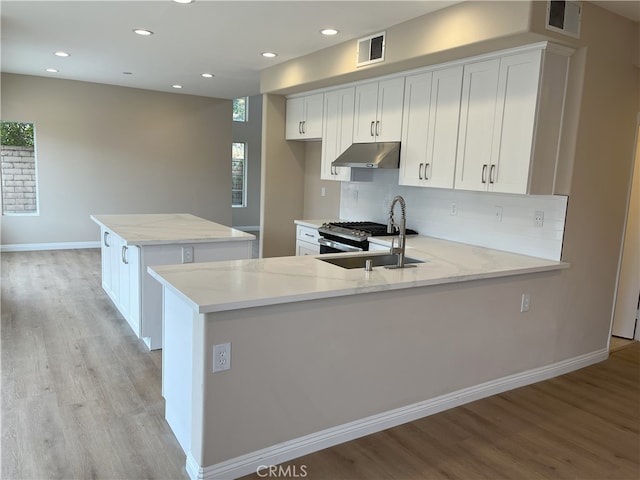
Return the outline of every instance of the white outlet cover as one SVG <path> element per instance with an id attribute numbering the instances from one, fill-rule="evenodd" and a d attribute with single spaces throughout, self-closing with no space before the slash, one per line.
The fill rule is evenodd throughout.
<path id="1" fill-rule="evenodd" d="M 213 350 L 213 371 L 214 373 L 231 369 L 231 343 L 227 343 L 221 344 L 214 345 Z"/>

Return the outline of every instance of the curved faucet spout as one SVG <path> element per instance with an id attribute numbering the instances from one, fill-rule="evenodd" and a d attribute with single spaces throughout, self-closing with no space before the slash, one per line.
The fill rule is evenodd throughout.
<path id="1" fill-rule="evenodd" d="M 404 198 L 401 196 L 395 196 L 392 201 L 389 212 L 389 218 L 387 228 L 388 233 L 395 233 L 395 227 L 397 227 L 399 232 L 398 243 L 399 243 L 398 247 L 394 247 L 394 238 L 392 241 L 390 251 L 391 255 L 397 255 L 397 265 L 386 267 L 387 268 L 398 268 L 415 267 L 415 265 L 405 265 L 404 261 L 405 257 L 406 229 L 406 204 Z M 397 223 L 394 217 L 394 208 L 397 203 L 400 203 L 402 217 L 401 218 L 400 223 Z"/>

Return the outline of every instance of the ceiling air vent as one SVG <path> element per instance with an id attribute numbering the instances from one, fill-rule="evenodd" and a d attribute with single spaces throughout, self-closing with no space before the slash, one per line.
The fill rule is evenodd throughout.
<path id="1" fill-rule="evenodd" d="M 384 61 L 385 45 L 385 36 L 386 32 L 382 32 L 366 37 L 362 38 L 357 41 L 357 61 L 356 66 L 358 67 Z"/>
<path id="2" fill-rule="evenodd" d="M 576 38 L 580 38 L 580 29 L 582 5 L 580 1 L 548 1 L 547 5 L 546 28 Z"/>

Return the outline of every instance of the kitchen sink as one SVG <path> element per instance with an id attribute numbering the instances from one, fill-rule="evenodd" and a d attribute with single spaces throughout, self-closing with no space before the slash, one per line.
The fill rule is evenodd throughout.
<path id="1" fill-rule="evenodd" d="M 367 260 L 372 260 L 372 267 L 383 266 L 391 266 L 397 264 L 397 255 L 383 254 L 385 255 L 357 255 L 328 258 L 317 257 L 317 259 L 344 268 L 349 269 L 364 268 Z M 425 263 L 423 262 L 425 261 L 409 257 L 405 257 L 405 264 Z"/>

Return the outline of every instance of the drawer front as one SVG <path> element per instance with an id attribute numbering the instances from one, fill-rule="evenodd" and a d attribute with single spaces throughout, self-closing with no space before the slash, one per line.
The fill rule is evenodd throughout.
<path id="1" fill-rule="evenodd" d="M 317 239 L 318 241 L 319 235 L 317 229 L 301 225 L 297 225 L 297 240 L 298 240 L 310 243 L 317 244 Z"/>

